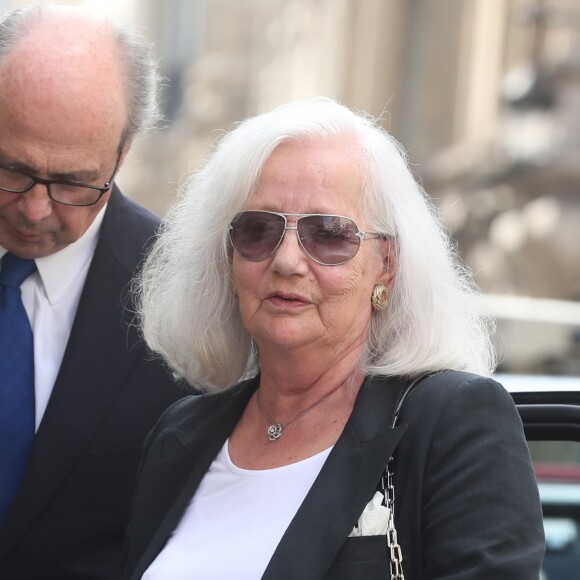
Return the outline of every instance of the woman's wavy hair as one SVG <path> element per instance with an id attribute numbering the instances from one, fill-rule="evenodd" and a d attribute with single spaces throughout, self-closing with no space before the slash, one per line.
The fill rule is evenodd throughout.
<path id="1" fill-rule="evenodd" d="M 361 197 L 363 216 L 369 229 L 392 237 L 397 247 L 397 270 L 387 309 L 373 313 L 366 351 L 361 364 L 368 374 L 413 376 L 428 371 L 454 369 L 489 374 L 495 363 L 490 338 L 492 326 L 478 311 L 473 299 L 476 292 L 468 272 L 461 264 L 433 206 L 411 174 L 401 147 L 370 117 L 356 113 L 330 99 L 322 97 L 290 103 L 242 122 L 223 138 L 203 168 L 189 176 L 175 205 L 170 209 L 159 236 L 136 284 L 143 335 L 151 349 L 164 357 L 171 368 L 196 387 L 211 391 L 222 390 L 259 371 L 259 354 L 243 323 L 231 282 L 231 251 L 227 228 L 255 188 L 263 166 L 276 147 L 285 142 L 313 139 L 346 140 L 356 148 L 363 178 Z"/>

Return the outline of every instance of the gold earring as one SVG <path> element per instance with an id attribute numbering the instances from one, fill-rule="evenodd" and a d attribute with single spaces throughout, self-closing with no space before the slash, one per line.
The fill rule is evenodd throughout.
<path id="1" fill-rule="evenodd" d="M 377 311 L 381 311 L 385 309 L 388 303 L 389 288 L 382 284 L 377 284 L 374 288 L 371 297 L 371 302 L 373 310 Z"/>

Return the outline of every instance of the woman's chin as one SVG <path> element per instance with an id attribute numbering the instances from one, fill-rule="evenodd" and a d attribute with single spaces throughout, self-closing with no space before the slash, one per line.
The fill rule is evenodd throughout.
<path id="1" fill-rule="evenodd" d="M 316 343 L 318 338 L 322 338 L 320 332 L 317 333 L 315 329 L 303 324 L 298 324 L 297 321 L 276 321 L 269 325 L 265 332 L 261 332 L 254 337 L 261 351 L 272 351 L 272 349 L 279 349 L 290 350 L 310 346 Z"/>

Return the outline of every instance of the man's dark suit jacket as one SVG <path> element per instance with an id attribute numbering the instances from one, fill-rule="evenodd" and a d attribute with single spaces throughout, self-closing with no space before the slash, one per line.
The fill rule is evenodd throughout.
<path id="1" fill-rule="evenodd" d="M 29 464 L 17 496 L 0 530 L 0 580 L 101 580 L 118 578 L 123 538 L 126 529 L 137 470 L 145 437 L 166 407 L 186 394 L 159 362 L 154 362 L 130 324 L 132 315 L 124 308 L 127 286 L 154 234 L 158 221 L 153 215 L 124 197 L 115 188 L 108 203 L 99 240 L 88 274 L 60 370 L 49 402 L 35 438 Z"/>
<path id="2" fill-rule="evenodd" d="M 401 385 L 398 378 L 375 378 L 364 383 L 348 423 L 272 557 L 262 579 L 271 580 L 383 580 L 390 575 L 385 536 L 347 537 L 376 489 L 387 461 L 395 452 L 396 525 L 404 559 L 406 580 L 450 579 L 473 580 L 537 580 L 544 549 L 542 517 L 538 493 L 519 417 L 508 393 L 494 381 L 465 373 L 444 372 L 421 381 L 406 399 L 398 426 L 392 429 L 390 420 Z M 138 580 L 156 557 L 176 527 L 209 466 L 240 417 L 258 383 L 255 378 L 230 391 L 213 395 L 183 399 L 166 412 L 148 440 L 129 528 L 125 580 Z M 228 514 L 215 514 L 228 526 Z"/>

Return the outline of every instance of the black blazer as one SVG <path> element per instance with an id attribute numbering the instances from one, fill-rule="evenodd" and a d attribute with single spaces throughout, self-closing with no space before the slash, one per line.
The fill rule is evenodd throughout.
<path id="1" fill-rule="evenodd" d="M 132 315 L 122 307 L 127 286 L 143 256 L 158 224 L 157 218 L 125 197 L 115 187 L 108 203 L 99 240 L 88 274 L 58 377 L 34 442 L 29 464 L 17 496 L 0 530 L 0 580 L 101 580 L 118 578 L 122 545 L 142 447 L 146 435 L 166 407 L 186 394 L 159 362 L 154 362 L 130 323 Z"/>
<path id="2" fill-rule="evenodd" d="M 390 420 L 400 388 L 399 378 L 377 378 L 366 381 L 360 391 L 350 419 L 277 548 L 263 576 L 264 580 L 388 579 L 386 536 L 347 538 L 365 506 L 375 492 L 387 461 L 395 453 L 396 524 L 404 558 L 406 580 L 450 579 L 473 580 L 537 580 L 544 549 L 542 517 L 538 493 L 519 417 L 509 394 L 494 381 L 466 373 L 446 372 L 422 380 L 406 399 L 398 426 L 392 430 Z M 125 580 L 138 580 L 155 558 L 179 522 L 206 471 L 240 417 L 258 382 L 255 378 L 224 393 L 183 399 L 166 412 L 147 441 L 128 533 Z M 220 515 L 227 526 L 227 514 Z"/>

